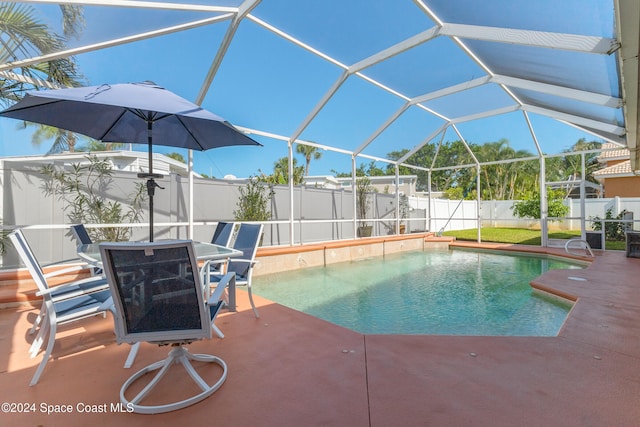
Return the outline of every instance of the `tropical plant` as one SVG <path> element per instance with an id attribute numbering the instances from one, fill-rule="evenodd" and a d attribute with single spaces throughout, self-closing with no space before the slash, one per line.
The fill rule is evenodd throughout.
<path id="1" fill-rule="evenodd" d="M 63 35 L 55 34 L 39 17 L 37 11 L 32 5 L 10 2 L 0 3 L 0 63 L 5 63 L 25 58 L 36 57 L 60 51 L 65 48 L 67 38 L 79 35 L 84 25 L 82 6 L 72 5 L 61 5 Z M 17 71 L 22 78 L 0 78 L 0 99 L 7 101 L 18 101 L 23 97 L 25 91 L 39 88 L 33 82 L 44 81 L 55 85 L 66 86 L 78 86 L 81 75 L 73 58 L 67 57 L 21 67 Z"/>
<path id="2" fill-rule="evenodd" d="M 40 18 L 32 5 L 7 2 L 0 5 L 0 63 L 5 63 L 25 58 L 36 57 L 64 50 L 68 37 L 78 37 L 84 26 L 83 7 L 76 5 L 60 5 L 63 35 L 56 34 Z M 21 100 L 27 90 L 39 89 L 41 85 L 46 84 L 53 86 L 79 86 L 82 77 L 72 56 L 17 68 L 18 73 L 13 78 L 11 72 L 0 78 L 0 101 L 5 104 Z M 42 125 L 36 125 L 39 129 L 32 135 L 32 144 L 39 145 L 46 139 L 54 139 L 49 153 L 68 151 L 75 151 L 76 136 L 71 132 Z M 24 123 L 24 127 L 35 125 Z"/>
<path id="3" fill-rule="evenodd" d="M 0 255 L 4 255 L 6 253 L 8 245 L 10 244 L 9 241 L 9 237 L 8 237 L 11 231 L 12 230 L 0 229 Z M 2 224 L 2 220 L 0 218 L 0 224 Z"/>
<path id="4" fill-rule="evenodd" d="M 526 218 L 541 219 L 540 203 L 541 199 L 539 192 L 535 192 L 529 197 L 521 201 L 515 202 L 511 207 L 515 216 L 522 218 Z M 563 203 L 564 197 L 563 199 L 564 193 L 560 190 L 549 190 L 547 193 L 547 206 L 548 216 L 553 221 L 561 221 L 554 218 L 561 218 L 567 215 L 570 208 Z"/>
<path id="5" fill-rule="evenodd" d="M 369 205 L 370 194 L 374 191 L 370 178 L 366 176 L 361 176 L 356 179 L 356 192 L 358 213 L 358 217 L 360 220 L 361 226 L 366 226 L 368 225 L 366 221 Z"/>
<path id="6" fill-rule="evenodd" d="M 305 159 L 304 175 L 307 176 L 309 175 L 309 169 L 310 163 L 312 159 L 318 160 L 322 157 L 322 153 L 317 147 L 308 145 L 297 144 L 296 148 L 296 152 L 303 155 Z"/>
<path id="7" fill-rule="evenodd" d="M 630 223 L 626 222 L 622 222 L 628 211 L 624 210 L 616 216 L 614 218 L 612 209 L 610 208 L 605 212 L 604 231 L 606 240 L 613 240 L 620 241 L 625 240 L 625 233 L 628 229 Z M 594 231 L 602 231 L 602 218 L 595 216 L 590 218 L 591 222 L 591 226 Z"/>
<path id="8" fill-rule="evenodd" d="M 175 160 L 180 162 L 186 164 L 187 162 L 184 157 L 181 153 L 174 152 L 166 154 L 166 157 L 168 157 Z"/>
<path id="9" fill-rule="evenodd" d="M 288 157 L 282 157 L 275 162 L 273 173 L 269 175 L 262 174 L 261 180 L 270 184 L 289 184 L 289 161 Z M 292 158 L 293 168 L 293 184 L 298 185 L 302 184 L 304 176 L 304 166 L 297 166 L 297 158 Z"/>
<path id="10" fill-rule="evenodd" d="M 76 151 L 81 152 L 111 151 L 121 149 L 128 145 L 123 143 L 105 142 L 100 141 L 87 137 L 88 141 L 84 144 L 75 148 Z"/>
<path id="11" fill-rule="evenodd" d="M 273 188 L 262 179 L 251 176 L 248 181 L 247 184 L 239 189 L 240 195 L 237 204 L 237 208 L 234 212 L 235 219 L 238 221 L 267 221 L 271 219 L 271 212 L 269 203 L 274 194 Z"/>
<path id="12" fill-rule="evenodd" d="M 130 203 L 128 208 L 124 208 L 120 202 L 107 199 L 105 195 L 113 181 L 113 171 L 109 160 L 101 160 L 94 156 L 87 156 L 88 164 L 72 164 L 69 169 L 49 164 L 43 167 L 41 171 L 45 178 L 44 183 L 44 191 L 47 196 L 55 196 L 64 203 L 64 208 L 71 223 L 115 224 L 140 222 L 146 199 L 146 188 L 144 183 L 137 183 L 135 191 L 129 196 Z M 124 227 L 93 228 L 89 231 L 92 238 L 96 241 L 124 241 L 129 240 L 131 229 Z"/>

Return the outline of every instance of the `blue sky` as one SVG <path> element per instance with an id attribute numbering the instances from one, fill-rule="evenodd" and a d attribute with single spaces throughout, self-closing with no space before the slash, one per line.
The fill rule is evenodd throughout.
<path id="1" fill-rule="evenodd" d="M 338 67 L 293 45 L 251 22 L 243 22 L 202 105 L 236 125 L 287 136 L 294 132 L 340 74 Z M 433 25 L 410 1 L 400 3 L 389 0 L 339 2 L 340 9 L 323 8 L 319 2 L 287 2 L 283 1 L 265 2 L 254 11 L 255 15 L 348 65 L 429 28 Z M 194 100 L 227 27 L 226 22 L 76 56 L 78 64 L 90 85 L 151 80 L 190 100 Z M 353 150 L 365 141 L 402 105 L 403 101 L 353 75 L 301 135 L 302 139 Z M 415 96 L 482 76 L 482 71 L 446 39 L 438 39 L 365 71 L 368 75 L 409 96 Z M 107 40 L 210 16 L 191 12 L 170 13 L 118 8 L 85 7 L 87 27 L 78 45 Z M 227 147 L 194 154 L 196 171 L 218 177 L 230 174 L 244 178 L 262 171 L 270 174 L 277 159 L 287 155 L 287 143 L 269 138 L 255 137 L 264 147 Z M 414 147 L 437 128 L 443 121 L 413 106 L 376 139 L 365 152 L 382 158 L 391 151 Z M 535 151 L 530 133 L 520 111 L 491 118 L 460 124 L 459 129 L 468 142 L 479 143 L 508 139 L 514 148 Z M 533 124 L 544 151 L 550 153 L 566 150 L 580 138 L 598 139 L 545 117 L 532 115 Z M 439 109 L 460 115 L 476 112 L 481 108 L 497 108 L 510 101 L 496 88 L 485 88 L 450 101 L 432 101 Z M 32 146 L 29 131 L 17 130 L 19 122 L 0 118 L 0 157 L 45 153 L 51 144 Z M 322 159 L 312 162 L 310 174 L 321 175 L 349 171 L 352 163 L 348 155 L 323 150 Z M 59 27 L 59 12 L 55 6 L 38 5 L 51 27 Z M 155 152 L 179 151 L 170 147 L 154 147 Z M 459 139 L 449 130 L 444 141 Z M 446 2 L 435 1 L 441 8 L 446 9 Z M 147 150 L 140 144 L 136 149 Z M 298 154 L 299 165 L 304 162 Z"/>

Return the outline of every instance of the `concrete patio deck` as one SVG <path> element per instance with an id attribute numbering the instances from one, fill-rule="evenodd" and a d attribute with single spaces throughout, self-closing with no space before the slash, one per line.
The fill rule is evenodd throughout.
<path id="1" fill-rule="evenodd" d="M 622 252 L 599 254 L 586 270 L 553 270 L 536 279 L 532 285 L 571 297 L 577 301 L 558 337 L 385 336 L 359 334 L 256 297 L 262 318 L 253 317 L 245 292 L 239 291 L 239 312 L 220 314 L 217 324 L 227 337 L 191 344 L 190 351 L 219 355 L 229 364 L 229 379 L 212 397 L 182 410 L 160 415 L 142 415 L 116 411 L 121 384 L 136 370 L 166 356 L 168 348 L 143 344 L 132 370 L 122 368 L 129 347 L 115 345 L 110 316 L 72 324 L 61 333 L 39 385 L 27 386 L 41 358 L 28 359 L 27 351 L 31 338 L 26 333 L 38 311 L 32 307 L 11 308 L 0 310 L 0 355 L 2 400 L 22 411 L 0 413 L 1 425 L 41 425 L 45 426 L 169 424 L 259 426 L 638 426 L 640 415 L 640 259 L 626 258 Z M 172 393 L 187 387 L 184 377 L 172 374 L 165 390 Z M 202 367 L 204 375 L 217 376 L 216 368 Z M 48 408 L 58 411 L 69 408 L 70 413 L 45 413 Z M 500 245 L 482 245 L 493 248 L 506 248 Z"/>

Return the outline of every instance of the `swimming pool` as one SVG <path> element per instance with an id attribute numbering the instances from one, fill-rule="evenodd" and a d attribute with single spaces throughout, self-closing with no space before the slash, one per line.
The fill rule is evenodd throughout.
<path id="1" fill-rule="evenodd" d="M 253 292 L 272 301 L 365 334 L 420 334 L 554 336 L 562 325 L 573 303 L 533 290 L 529 285 L 530 281 L 547 270 L 559 268 L 569 269 L 582 268 L 581 264 L 547 257 L 460 250 L 431 250 L 399 253 L 382 257 L 255 277 L 253 283 Z"/>

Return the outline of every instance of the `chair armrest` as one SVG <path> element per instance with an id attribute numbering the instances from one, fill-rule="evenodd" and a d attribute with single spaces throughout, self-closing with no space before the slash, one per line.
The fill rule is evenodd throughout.
<path id="1" fill-rule="evenodd" d="M 55 277 L 61 275 L 62 275 L 76 271 L 85 270 L 91 268 L 88 264 L 83 264 L 85 265 L 76 265 L 68 267 L 63 269 L 58 269 L 47 273 L 43 273 L 45 278 Z M 54 264 L 50 264 L 47 266 L 56 265 Z"/>
<path id="2" fill-rule="evenodd" d="M 106 279 L 102 278 L 92 277 L 88 278 L 66 283 L 36 292 L 36 296 L 41 296 L 54 293 L 63 292 L 68 289 L 86 284 L 90 284 L 95 281 L 95 287 L 92 287 L 90 292 L 83 289 L 78 289 L 75 291 L 70 290 L 64 293 L 64 299 L 71 298 L 81 295 L 106 289 L 108 289 L 108 284 Z"/>
<path id="3" fill-rule="evenodd" d="M 251 266 L 252 266 L 259 262 L 258 260 L 254 260 L 239 258 L 230 258 L 229 261 L 231 263 L 244 263 L 251 264 Z"/>
<path id="4" fill-rule="evenodd" d="M 207 269 L 208 269 L 213 265 L 222 264 L 226 264 L 229 260 L 229 258 L 225 258 L 223 259 L 219 259 L 209 260 L 205 261 L 201 268 L 202 270 Z"/>
<path id="5" fill-rule="evenodd" d="M 235 283 L 235 273 L 228 273 L 221 277 L 220 281 L 218 281 L 215 289 L 208 298 L 207 303 L 208 305 L 212 305 L 217 304 L 221 297 L 224 291 L 231 283 Z"/>

